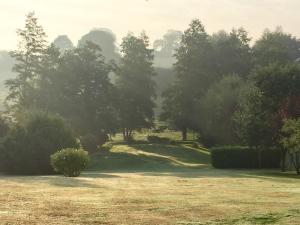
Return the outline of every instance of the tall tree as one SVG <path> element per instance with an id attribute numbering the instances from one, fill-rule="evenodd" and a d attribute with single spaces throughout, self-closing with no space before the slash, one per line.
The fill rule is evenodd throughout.
<path id="1" fill-rule="evenodd" d="M 242 79 L 237 75 L 235 74 L 226 76 L 222 79 L 211 86 L 200 102 L 199 109 L 199 115 L 198 119 L 200 120 L 199 124 L 200 138 L 203 144 L 207 145 L 207 146 L 216 144 L 221 145 L 233 145 L 238 143 L 238 138 L 235 131 L 234 114 L 237 108 L 238 104 L 238 97 L 244 83 Z"/>
<path id="2" fill-rule="evenodd" d="M 196 108 L 195 107 L 198 103 L 200 97 L 205 94 L 210 85 L 216 80 L 216 77 L 212 70 L 213 66 L 213 61 L 211 57 L 212 47 L 204 27 L 199 20 L 193 20 L 188 28 L 184 33 L 179 47 L 175 55 L 177 61 L 175 65 L 176 80 L 172 86 L 164 93 L 165 100 L 163 104 L 163 110 L 161 118 L 167 120 L 182 132 L 182 139 L 185 140 L 187 136 L 187 128 L 194 129 L 195 125 Z"/>
<path id="3" fill-rule="evenodd" d="M 72 42 L 67 35 L 60 35 L 56 37 L 53 42 L 54 46 L 58 48 L 62 53 L 66 51 L 67 50 L 73 49 L 74 47 L 73 43 Z"/>
<path id="4" fill-rule="evenodd" d="M 18 49 L 12 52 L 11 55 L 16 61 L 13 71 L 17 73 L 17 77 L 6 81 L 6 85 L 9 90 L 9 94 L 7 100 L 10 104 L 10 106 L 13 106 L 19 110 L 23 108 L 28 108 L 32 106 L 34 102 L 33 101 L 32 94 L 35 86 L 35 82 L 38 77 L 41 68 L 41 64 L 42 58 L 47 47 L 47 43 L 45 39 L 46 35 L 42 27 L 38 23 L 37 19 L 33 11 L 26 16 L 25 27 L 24 29 L 19 29 L 17 32 L 19 39 Z"/>
<path id="5" fill-rule="evenodd" d="M 182 37 L 182 32 L 175 30 L 168 30 L 166 34 L 163 37 L 163 39 L 159 39 L 154 41 L 153 45 L 155 52 L 155 56 L 160 57 L 166 57 L 171 58 L 175 54 L 176 50 L 180 45 L 181 35 Z"/>
<path id="6" fill-rule="evenodd" d="M 120 96 L 119 107 L 121 127 L 125 140 L 129 140 L 132 136 L 132 131 L 153 126 L 154 114 L 153 109 L 155 105 L 154 101 L 155 95 L 155 84 L 153 77 L 155 74 L 153 66 L 153 50 L 149 48 L 149 39 L 143 32 L 140 37 L 136 37 L 130 34 L 125 37 L 121 45 L 121 50 L 122 56 L 119 67 L 116 72 L 117 76 L 116 83 Z"/>
<path id="7" fill-rule="evenodd" d="M 78 134 L 84 135 L 90 133 L 99 137 L 104 134 L 113 133 L 117 127 L 117 113 L 115 108 L 116 96 L 116 91 L 108 76 L 112 70 L 111 66 L 105 63 L 105 59 L 99 46 L 91 42 L 87 42 L 84 46 L 67 51 L 61 58 L 57 58 L 54 48 L 52 53 L 50 52 L 47 62 L 51 62 L 50 65 L 58 65 L 54 67 L 49 66 L 45 68 L 43 75 L 38 87 L 39 89 L 38 95 L 40 98 L 40 108 L 47 109 L 52 112 L 58 113 L 69 121 Z"/>
<path id="8" fill-rule="evenodd" d="M 224 32 L 226 31 L 221 31 L 211 36 L 210 40 L 211 40 L 213 48 L 215 67 L 216 72 L 221 75 L 236 74 L 244 78 L 248 76 L 253 66 L 253 62 L 252 51 L 250 45 L 250 39 L 247 33 L 242 27 L 238 29 L 234 29 L 229 33 Z"/>
<path id="9" fill-rule="evenodd" d="M 119 59 L 119 55 L 117 51 L 116 44 L 116 37 L 114 33 L 111 30 L 102 28 L 103 29 L 98 29 L 92 30 L 88 33 L 81 37 L 81 38 L 78 42 L 78 47 L 80 47 L 84 46 L 87 41 L 92 42 L 98 45 L 102 50 L 103 55 L 104 55 L 107 60 L 113 60 L 111 59 L 117 60 Z"/>
<path id="10" fill-rule="evenodd" d="M 291 158 L 292 163 L 294 166 L 298 175 L 300 175 L 300 125 L 300 120 L 298 119 L 290 119 L 285 121 L 281 131 L 282 131 L 283 136 L 281 139 L 281 143 L 283 147 L 287 150 Z"/>
<path id="11" fill-rule="evenodd" d="M 246 92 L 246 95 L 241 98 L 239 109 L 236 114 L 239 125 L 239 132 L 247 144 L 250 145 L 267 147 L 278 146 L 280 139 L 280 131 L 285 120 L 290 119 L 298 119 L 300 116 L 300 93 L 299 89 L 300 83 L 300 65 L 296 63 L 293 63 L 285 65 L 279 64 L 271 64 L 268 66 L 257 69 L 252 77 L 253 87 L 251 91 Z M 283 155 L 283 162 L 286 155 L 286 149 L 282 149 Z M 284 164 L 282 169 L 284 170 Z"/>
<path id="12" fill-rule="evenodd" d="M 300 58 L 300 41 L 295 37 L 288 33 L 284 33 L 280 27 L 273 32 L 266 30 L 260 39 L 256 41 L 255 45 L 253 46 L 253 50 L 255 58 L 256 65 L 262 66 L 266 66 L 271 63 L 279 63 L 283 64 L 287 63 L 292 62 Z"/>

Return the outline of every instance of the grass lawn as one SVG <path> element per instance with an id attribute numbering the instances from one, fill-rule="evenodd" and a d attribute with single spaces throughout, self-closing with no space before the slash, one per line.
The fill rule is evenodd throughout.
<path id="1" fill-rule="evenodd" d="M 238 224 L 267 224 L 300 225 L 300 178 L 294 175 L 282 174 L 275 170 L 220 170 L 212 169 L 209 165 L 209 152 L 202 149 L 196 149 L 186 146 L 179 146 L 152 144 L 140 144 L 138 145 L 115 145 L 110 152 L 94 155 L 91 167 L 80 178 L 65 178 L 61 176 L 0 176 L 0 224 L 40 224 L 45 225 L 76 224 L 80 225 L 105 224 L 152 225 L 175 224 L 189 225 Z"/>

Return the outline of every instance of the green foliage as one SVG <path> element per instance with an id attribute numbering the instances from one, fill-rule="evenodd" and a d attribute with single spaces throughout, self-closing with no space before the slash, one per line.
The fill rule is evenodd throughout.
<path id="1" fill-rule="evenodd" d="M 95 135 L 91 134 L 86 134 L 88 135 L 85 135 L 80 138 L 80 142 L 84 150 L 88 151 L 90 153 L 96 152 L 97 150 L 98 145 L 97 138 Z"/>
<path id="2" fill-rule="evenodd" d="M 226 169 L 227 168 L 279 168 L 280 164 L 281 156 L 281 151 L 277 149 L 254 149 L 249 147 L 235 146 L 225 146 L 223 147 L 211 148 L 211 159 L 212 165 L 216 168 Z"/>
<path id="3" fill-rule="evenodd" d="M 175 55 L 177 61 L 174 68 L 176 73 L 176 80 L 173 84 L 163 95 L 164 99 L 163 106 L 163 111 L 161 115 L 161 119 L 167 121 L 173 126 L 182 131 L 183 140 L 185 140 L 188 127 L 193 130 L 194 126 L 195 108 L 199 96 L 204 93 L 215 78 L 211 74 L 211 62 L 212 62 L 210 53 L 212 49 L 208 36 L 202 23 L 198 20 L 193 20 L 188 28 L 184 33 L 181 40 L 180 45 Z"/>
<path id="4" fill-rule="evenodd" d="M 24 126 L 18 126 L 14 128 L 4 140 L 0 152 L 0 159 L 4 172 L 14 174 L 48 174 L 53 173 L 50 163 L 50 155 L 60 149 L 70 147 L 77 147 L 78 145 L 70 129 L 66 126 L 61 118 L 55 116 L 51 116 L 47 114 L 40 113 L 29 116 L 30 117 Z"/>
<path id="5" fill-rule="evenodd" d="M 131 138 L 133 130 L 139 130 L 143 128 L 149 128 L 153 126 L 154 116 L 153 109 L 155 105 L 154 101 L 155 95 L 155 83 L 153 79 L 154 74 L 155 74 L 153 66 L 153 50 L 149 49 L 149 44 L 148 37 L 143 33 L 139 38 L 130 34 L 124 38 L 121 47 L 121 51 L 123 54 L 120 64 L 116 72 L 117 76 L 116 84 L 120 97 L 118 105 L 119 111 L 120 123 L 125 139 Z"/>
<path id="6" fill-rule="evenodd" d="M 236 113 L 236 120 L 239 125 L 239 129 L 238 130 L 241 137 L 248 145 L 255 146 L 273 146 L 274 144 L 279 144 L 280 130 L 285 119 L 290 118 L 295 118 L 300 116 L 300 107 L 298 103 L 300 92 L 299 88 L 300 82 L 300 66 L 297 64 L 288 64 L 283 66 L 279 64 L 273 64 L 256 70 L 252 77 L 252 82 L 245 86 L 240 96 L 239 104 L 239 108 Z"/>
<path id="7" fill-rule="evenodd" d="M 64 55 L 60 57 L 60 63 L 53 62 L 54 69 L 48 72 L 44 71 L 38 83 L 37 96 L 40 96 L 36 107 L 58 113 L 69 121 L 71 125 L 78 134 L 83 134 L 90 133 L 96 136 L 109 133 L 114 133 L 118 127 L 117 112 L 115 106 L 117 98 L 115 89 L 108 76 L 112 70 L 111 66 L 105 63 L 104 58 L 99 47 L 89 41 L 81 47 L 67 51 Z"/>
<path id="8" fill-rule="evenodd" d="M 240 84 L 244 81 L 239 77 L 247 77 L 252 67 L 252 57 L 249 38 L 247 32 L 243 29 L 234 30 L 229 34 L 225 32 L 220 32 L 211 36 L 207 34 L 203 25 L 199 20 L 193 20 L 188 28 L 184 33 L 179 47 L 175 56 L 177 61 L 174 68 L 176 73 L 176 80 L 163 95 L 164 99 L 162 108 L 161 119 L 167 121 L 173 126 L 182 131 L 183 139 L 186 139 L 186 135 L 187 129 L 196 130 L 200 131 L 202 137 L 213 142 L 228 143 L 232 142 L 235 136 L 233 132 L 223 132 L 228 128 L 232 130 L 231 118 L 237 101 L 237 94 Z M 222 128 L 219 129 L 209 123 L 223 121 Z M 226 78 L 221 82 L 222 77 L 228 74 L 236 74 L 235 77 Z M 230 110 L 223 114 L 225 118 L 221 118 L 222 110 Z M 213 134 L 216 130 L 219 134 Z M 227 135 L 231 135 L 231 137 L 224 137 Z M 221 89 L 220 94 L 216 93 Z M 203 105 L 199 103 L 203 100 Z M 221 102 L 219 106 L 217 102 Z M 233 88 L 228 87 L 233 85 Z M 215 83 L 220 81 L 217 85 Z M 212 102 L 208 99 L 211 98 Z"/>
<path id="9" fill-rule="evenodd" d="M 300 119 L 291 119 L 285 121 L 281 131 L 283 135 L 281 139 L 281 143 L 284 148 L 287 149 L 292 158 L 292 162 L 298 174 L 300 174 Z"/>
<path id="10" fill-rule="evenodd" d="M 253 66 L 253 56 L 252 51 L 250 45 L 250 39 L 247 32 L 242 28 L 234 29 L 229 33 L 222 31 L 212 35 L 210 38 L 211 43 L 212 43 L 214 63 L 216 61 L 214 70 L 220 75 L 237 74 L 241 77 L 246 78 L 249 74 Z"/>
<path id="11" fill-rule="evenodd" d="M 60 51 L 60 52 L 64 53 L 65 51 L 70 50 L 74 48 L 74 46 L 72 42 L 67 35 L 61 35 L 57 36 L 53 42 L 54 46 L 58 48 Z"/>
<path id="12" fill-rule="evenodd" d="M 170 143 L 170 139 L 165 137 L 161 137 L 153 135 L 148 135 L 147 138 L 148 141 L 152 143 Z"/>
<path id="13" fill-rule="evenodd" d="M 166 131 L 168 127 L 166 126 L 162 126 L 164 125 L 160 126 L 159 126 L 154 129 L 153 128 L 153 133 L 161 133 L 165 131 L 165 129 Z"/>
<path id="14" fill-rule="evenodd" d="M 173 30 L 168 30 L 166 34 L 164 34 L 163 39 L 159 39 L 154 41 L 153 45 L 155 50 L 155 57 L 164 58 L 172 58 L 174 53 L 176 50 L 180 45 L 180 41 L 182 34 L 182 32 L 181 31 Z"/>
<path id="15" fill-rule="evenodd" d="M 266 66 L 272 63 L 276 63 L 285 64 L 297 60 L 300 56 L 300 41 L 295 37 L 290 34 L 284 33 L 281 28 L 277 28 L 276 30 L 272 32 L 268 30 L 265 31 L 262 36 L 255 44 L 253 47 L 253 53 L 255 57 L 255 65 Z"/>
<path id="16" fill-rule="evenodd" d="M 9 124 L 6 119 L 2 116 L 0 116 L 0 138 L 1 138 L 5 137 L 8 133 L 10 129 Z"/>
<path id="17" fill-rule="evenodd" d="M 117 52 L 116 41 L 116 37 L 114 33 L 111 30 L 107 29 L 95 29 L 93 30 L 92 30 L 88 33 L 82 36 L 80 40 L 78 42 L 78 47 L 81 48 L 86 45 L 87 42 L 91 42 L 95 44 L 101 48 L 102 50 L 103 55 L 105 56 L 106 60 L 119 60 L 120 56 Z"/>
<path id="18" fill-rule="evenodd" d="M 282 138 L 281 142 L 285 148 L 289 149 L 289 151 L 294 152 L 299 152 L 300 150 L 300 119 L 291 119 L 285 121 L 284 125 L 281 130 L 284 136 Z"/>
<path id="19" fill-rule="evenodd" d="M 204 145 L 209 146 L 216 144 L 223 145 L 233 144 L 237 144 L 239 140 L 235 132 L 235 124 L 233 118 L 236 110 L 238 106 L 238 97 L 240 93 L 243 83 L 242 79 L 237 75 L 229 75 L 214 84 L 210 88 L 201 100 L 199 106 L 199 115 L 198 120 L 200 132 L 200 138 Z"/>
<path id="20" fill-rule="evenodd" d="M 276 137 L 275 133 L 276 131 L 275 126 L 272 121 L 274 119 L 275 122 L 276 115 L 267 108 L 263 99 L 263 93 L 252 83 L 248 83 L 241 91 L 239 98 L 238 108 L 234 115 L 234 119 L 237 125 L 237 130 L 239 138 L 246 144 L 250 146 L 268 146 L 273 145 L 273 137 Z"/>
<path id="21" fill-rule="evenodd" d="M 9 88 L 9 93 L 7 97 L 7 102 L 14 110 L 19 111 L 24 107 L 28 108 L 33 106 L 34 100 L 32 96 L 34 89 L 35 79 L 38 75 L 40 71 L 42 61 L 42 57 L 45 50 L 47 48 L 45 39 L 46 35 L 42 27 L 38 23 L 33 11 L 26 16 L 25 27 L 26 28 L 17 30 L 17 33 L 20 39 L 19 40 L 18 49 L 12 52 L 11 51 L 11 56 L 16 60 L 16 64 L 14 65 L 13 70 L 18 76 L 14 79 L 7 80 L 5 84 Z"/>
<path id="22" fill-rule="evenodd" d="M 64 176 L 71 177 L 75 177 L 79 176 L 82 171 L 86 168 L 88 164 L 90 159 L 88 154 L 89 153 L 81 149 L 67 148 L 59 151 L 51 155 L 51 164 L 56 172 L 62 173 Z"/>

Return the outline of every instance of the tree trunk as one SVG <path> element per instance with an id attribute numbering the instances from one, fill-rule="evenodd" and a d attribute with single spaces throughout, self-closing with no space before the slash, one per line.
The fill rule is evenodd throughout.
<path id="1" fill-rule="evenodd" d="M 260 170 L 262 167 L 262 151 L 260 147 L 258 150 L 258 163 L 259 165 L 258 166 Z"/>
<path id="2" fill-rule="evenodd" d="M 125 130 L 124 128 L 122 132 L 123 134 L 123 140 L 126 141 L 126 135 Z"/>
<path id="3" fill-rule="evenodd" d="M 183 128 L 182 131 L 182 141 L 186 141 L 187 139 L 187 128 Z"/>
<path id="4" fill-rule="evenodd" d="M 286 172 L 286 160 L 287 150 L 283 148 L 282 149 L 281 151 L 282 153 L 281 161 L 282 159 L 281 164 L 281 170 L 282 172 Z"/>
<path id="5" fill-rule="evenodd" d="M 132 130 L 127 128 L 124 128 L 123 131 L 123 135 L 124 141 L 127 141 L 131 140 L 132 132 Z"/>
<path id="6" fill-rule="evenodd" d="M 300 156 L 298 151 L 297 153 L 296 151 L 295 155 L 296 167 L 297 175 L 300 175 L 300 157 L 298 156 Z"/>
<path id="7" fill-rule="evenodd" d="M 300 164 L 299 155 L 296 151 L 296 153 L 291 153 L 291 157 L 295 170 L 296 168 L 297 175 L 300 175 Z"/>

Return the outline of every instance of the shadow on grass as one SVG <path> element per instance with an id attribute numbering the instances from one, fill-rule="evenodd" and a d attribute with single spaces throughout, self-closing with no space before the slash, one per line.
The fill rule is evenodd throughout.
<path id="1" fill-rule="evenodd" d="M 0 175 L 0 180 L 4 181 L 6 180 L 10 182 L 15 182 L 24 184 L 35 183 L 41 184 L 42 183 L 60 187 L 74 187 L 79 188 L 83 187 L 88 188 L 102 188 L 102 186 L 94 184 L 87 179 L 84 178 L 119 178 L 119 176 L 111 174 L 98 173 L 86 172 L 87 173 L 83 173 L 80 177 L 65 177 L 61 175 L 45 176 L 10 176 Z"/>
<path id="2" fill-rule="evenodd" d="M 181 171 L 154 173 L 156 172 L 143 172 L 142 174 L 145 176 L 171 176 L 183 178 L 217 178 L 215 179 L 222 178 L 239 178 L 252 179 L 250 178 L 257 179 L 268 180 L 285 183 L 290 182 L 292 183 L 296 181 L 300 181 L 300 176 L 293 174 L 282 173 L 278 170 L 259 170 L 243 169 L 227 170 L 229 169 L 224 170 L 211 168 L 204 168 L 200 170 Z"/>
<path id="3" fill-rule="evenodd" d="M 188 170 L 204 168 L 209 166 L 210 159 L 209 155 L 204 154 L 198 151 L 180 146 L 173 145 L 151 144 L 135 144 L 131 145 L 123 145 L 121 150 L 117 145 L 112 151 L 100 153 L 93 155 L 91 164 L 88 170 L 93 171 L 146 171 L 150 172 Z"/>
<path id="4" fill-rule="evenodd" d="M 183 162 L 192 163 L 205 164 L 209 164 L 210 162 L 210 156 L 194 149 L 183 147 L 185 146 L 175 145 L 171 145 L 151 144 L 140 144 L 138 145 L 130 145 L 137 150 L 143 151 L 145 152 L 158 154 L 164 156 L 170 156 L 174 157 Z"/>

